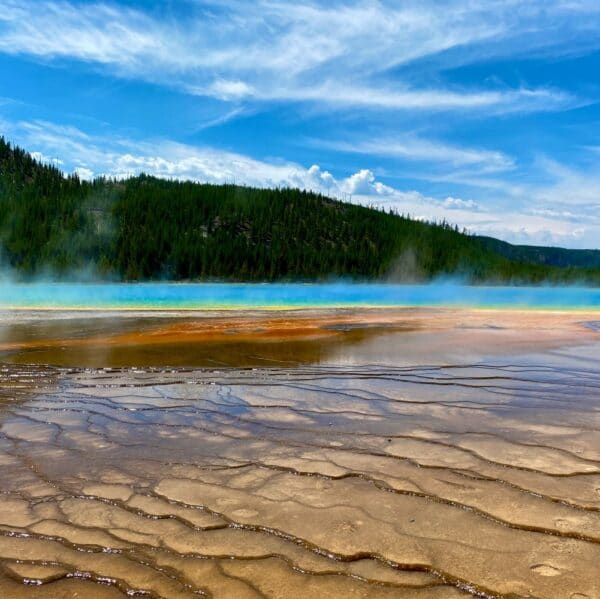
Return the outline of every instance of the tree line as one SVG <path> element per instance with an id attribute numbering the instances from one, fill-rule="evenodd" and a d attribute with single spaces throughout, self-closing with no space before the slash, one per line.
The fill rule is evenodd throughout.
<path id="1" fill-rule="evenodd" d="M 332 277 L 367 280 L 427 280 L 440 275 L 459 276 L 470 282 L 538 283 L 542 281 L 600 283 L 600 268 L 569 265 L 568 254 L 561 253 L 561 266 L 543 263 L 536 252 L 519 251 L 508 258 L 506 246 L 468 235 L 447 223 L 427 223 L 391 212 L 341 202 L 316 193 L 295 189 L 266 189 L 165 180 L 145 175 L 119 180 L 100 178 L 87 182 L 74 175 L 66 176 L 57 168 L 34 159 L 30 154 L 0 138 L 0 262 L 25 278 L 44 272 L 59 277 L 84 269 L 104 278 L 129 281 L 152 280 L 226 280 L 235 281 L 320 280 Z"/>

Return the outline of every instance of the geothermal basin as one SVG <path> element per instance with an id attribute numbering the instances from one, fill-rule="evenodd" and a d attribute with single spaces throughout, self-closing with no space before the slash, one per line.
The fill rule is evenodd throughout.
<path id="1" fill-rule="evenodd" d="M 0 291 L 0 597 L 299 597 L 398 597 L 402 598 L 507 597 L 591 599 L 600 595 L 600 292 L 593 290 L 375 286 L 208 286 L 66 286 L 6 285 Z"/>

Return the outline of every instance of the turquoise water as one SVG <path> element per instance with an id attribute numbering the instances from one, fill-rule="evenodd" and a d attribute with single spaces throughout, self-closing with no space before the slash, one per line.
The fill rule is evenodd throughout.
<path id="1" fill-rule="evenodd" d="M 267 308 L 338 307 L 367 306 L 460 306 L 488 308 L 593 309 L 600 309 L 600 288 L 574 287 L 490 287 L 447 284 L 413 285 L 369 284 L 184 284 L 166 283 L 124 284 L 90 284 L 56 283 L 14 284 L 0 282 L 0 309 L 18 308 L 87 309 L 161 309 L 165 310 Z"/>

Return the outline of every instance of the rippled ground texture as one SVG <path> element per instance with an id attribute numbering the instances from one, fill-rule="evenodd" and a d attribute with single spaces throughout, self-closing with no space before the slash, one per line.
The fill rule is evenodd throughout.
<path id="1" fill-rule="evenodd" d="M 453 365 L 307 364 L 295 367 L 171 369 L 73 369 L 15 365 L 0 365 L 0 597 L 118 597 L 124 594 L 171 598 L 202 596 L 233 598 L 269 597 L 288 598 L 356 597 L 447 598 L 476 596 L 588 599 L 600 597 L 600 345 L 589 342 L 584 346 L 508 355 Z"/>

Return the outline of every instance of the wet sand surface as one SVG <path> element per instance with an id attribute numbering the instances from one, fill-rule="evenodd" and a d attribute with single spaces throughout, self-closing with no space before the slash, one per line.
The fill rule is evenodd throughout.
<path id="1" fill-rule="evenodd" d="M 0 328 L 0 555 L 0 597 L 258 597 L 393 597 L 408 598 L 511 597 L 590 599 L 600 597 L 600 341 L 596 314 L 381 310 L 291 314 L 126 317 L 107 320 L 21 314 L 4 320 Z"/>

